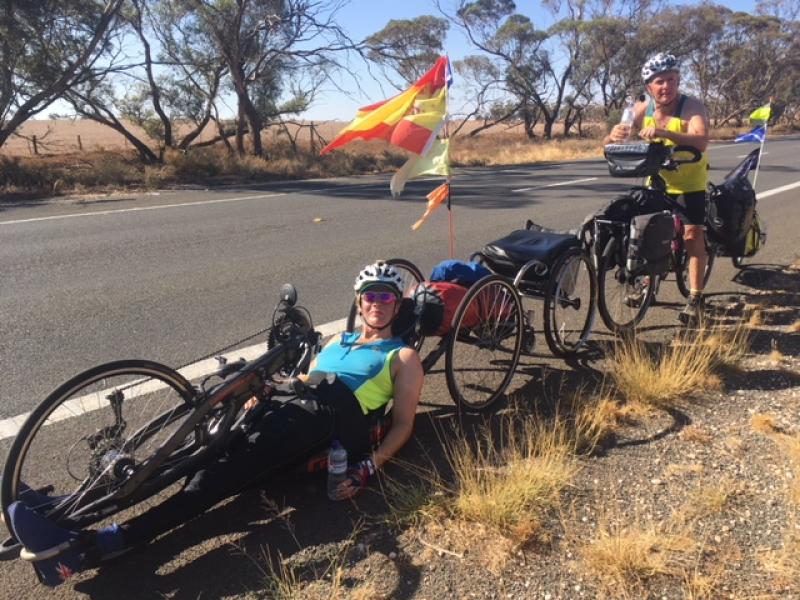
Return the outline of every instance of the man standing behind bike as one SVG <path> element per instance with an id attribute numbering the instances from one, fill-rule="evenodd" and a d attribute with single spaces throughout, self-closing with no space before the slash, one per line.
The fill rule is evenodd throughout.
<path id="1" fill-rule="evenodd" d="M 703 316 L 704 303 L 703 298 L 704 276 L 707 259 L 705 240 L 706 191 L 708 182 L 708 160 L 706 152 L 709 140 L 709 125 L 706 108 L 699 99 L 679 93 L 680 66 L 674 55 L 659 53 L 646 61 L 641 72 L 647 91 L 651 98 L 649 102 L 642 101 L 636 104 L 633 127 L 638 129 L 638 136 L 648 141 L 662 141 L 668 146 L 686 145 L 696 148 L 702 155 L 700 162 L 683 164 L 677 171 L 663 171 L 659 172 L 667 184 L 667 192 L 682 208 L 684 224 L 684 237 L 688 260 L 690 294 L 687 304 L 679 314 L 680 322 L 689 325 L 696 325 Z M 631 135 L 631 127 L 618 123 L 605 139 L 603 144 L 624 142 Z"/>

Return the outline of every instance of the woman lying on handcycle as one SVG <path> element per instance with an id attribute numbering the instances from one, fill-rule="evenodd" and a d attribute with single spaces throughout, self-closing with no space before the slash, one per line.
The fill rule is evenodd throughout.
<path id="1" fill-rule="evenodd" d="M 296 398 L 268 411 L 211 463 L 188 477 L 182 489 L 156 506 L 120 525 L 114 524 L 95 531 L 71 531 L 49 520 L 35 508 L 52 504 L 58 500 L 27 488 L 9 508 L 10 530 L 27 550 L 39 552 L 72 541 L 63 552 L 51 558 L 34 563 L 41 580 L 49 586 L 59 585 L 77 571 L 95 566 L 134 547 L 141 545 L 203 513 L 222 500 L 262 483 L 280 470 L 300 464 L 338 440 L 356 461 L 347 472 L 349 476 L 337 489 L 341 500 L 355 495 L 384 464 L 404 445 L 411 435 L 423 381 L 423 372 L 418 353 L 392 334 L 392 324 L 398 313 L 403 292 L 403 279 L 392 266 L 377 262 L 364 268 L 356 278 L 354 287 L 362 322 L 361 331 L 334 336 L 311 364 L 309 371 L 335 374 L 336 378 L 325 378 L 314 391 L 315 400 Z M 384 414 L 389 400 L 393 400 L 391 423 L 387 434 L 372 452 L 371 432 L 374 414 Z M 253 397 L 244 407 L 249 411 L 258 411 L 259 401 Z"/>

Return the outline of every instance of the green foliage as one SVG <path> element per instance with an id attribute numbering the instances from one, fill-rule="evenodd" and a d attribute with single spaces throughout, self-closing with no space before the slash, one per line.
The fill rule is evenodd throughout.
<path id="1" fill-rule="evenodd" d="M 412 83 L 428 70 L 443 52 L 443 43 L 450 25 L 446 19 L 425 15 L 413 19 L 403 20 L 391 20 L 383 29 L 366 39 L 369 58 L 377 63 L 395 70 L 406 83 Z"/>

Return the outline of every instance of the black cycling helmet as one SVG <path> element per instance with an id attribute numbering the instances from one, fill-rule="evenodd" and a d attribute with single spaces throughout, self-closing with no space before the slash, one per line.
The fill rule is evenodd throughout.
<path id="1" fill-rule="evenodd" d="M 680 64 L 675 56 L 667 53 L 658 53 L 647 60 L 643 66 L 641 72 L 641 77 L 647 85 L 653 78 L 659 74 L 670 71 L 680 72 Z"/>

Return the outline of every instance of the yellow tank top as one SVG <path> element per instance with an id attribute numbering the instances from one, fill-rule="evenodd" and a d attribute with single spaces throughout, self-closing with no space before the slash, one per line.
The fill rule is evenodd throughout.
<path id="1" fill-rule="evenodd" d="M 707 153 L 703 152 L 700 162 L 681 165 L 677 171 L 668 171 L 664 170 L 660 172 L 667 185 L 667 193 L 678 194 L 706 190 L 708 181 L 708 160 Z M 685 122 L 679 117 L 687 96 L 681 95 L 675 115 L 671 117 L 666 126 L 667 131 L 679 133 L 686 133 Z M 653 126 L 658 126 L 655 121 L 654 114 L 655 106 L 651 99 L 644 117 L 642 127 Z M 666 139 L 662 141 L 668 146 L 677 145 L 671 140 Z"/>

